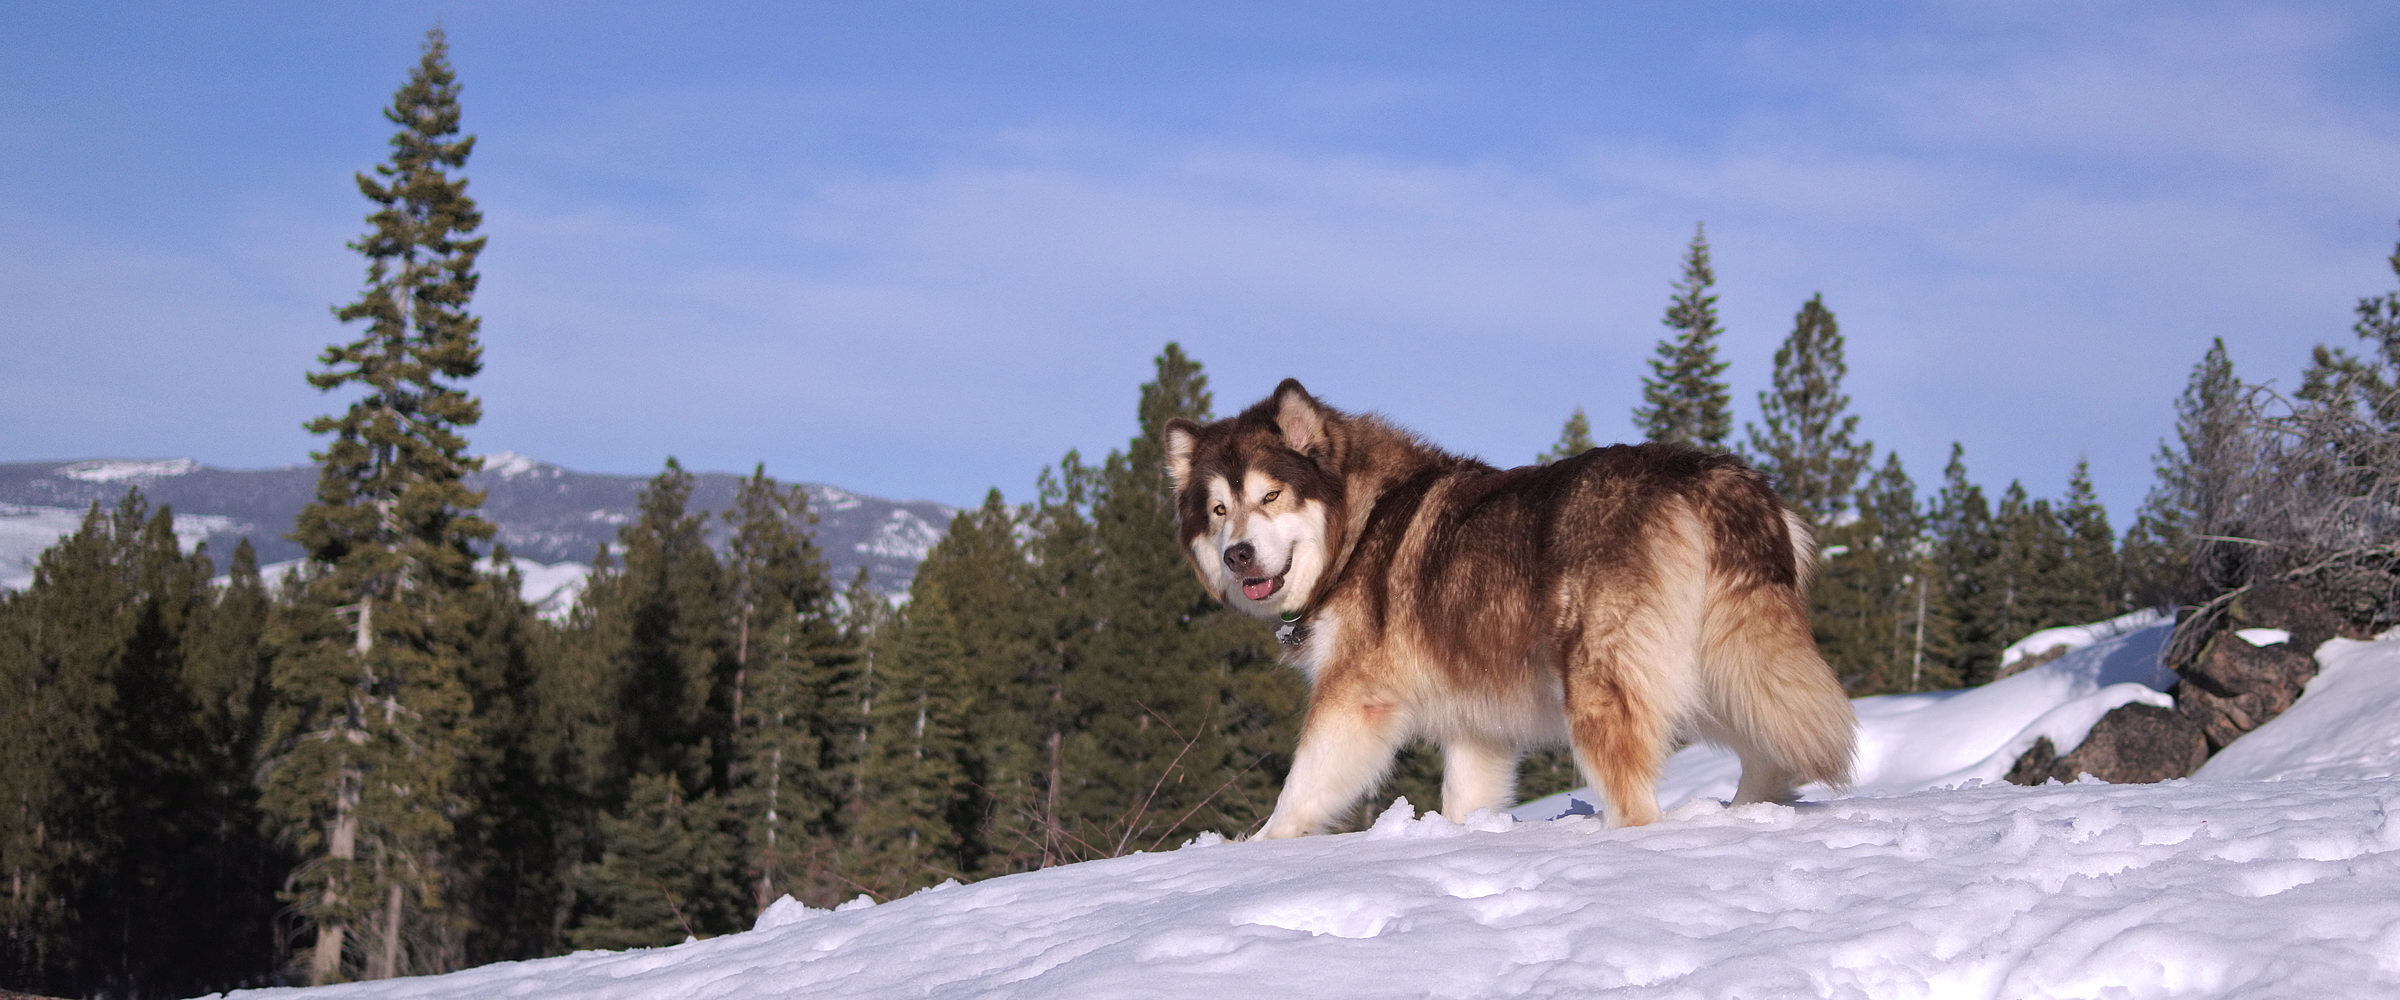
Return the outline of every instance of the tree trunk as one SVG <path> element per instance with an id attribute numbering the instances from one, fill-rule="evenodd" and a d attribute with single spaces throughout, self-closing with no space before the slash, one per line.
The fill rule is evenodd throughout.
<path id="1" fill-rule="evenodd" d="M 385 911 L 381 929 L 381 946 L 375 963 L 368 973 L 368 979 L 389 979 L 399 976 L 401 929 L 404 895 L 403 887 L 396 880 L 388 888 Z"/>

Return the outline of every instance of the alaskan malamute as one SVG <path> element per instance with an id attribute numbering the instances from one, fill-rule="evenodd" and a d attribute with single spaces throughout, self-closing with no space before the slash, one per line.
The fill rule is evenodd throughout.
<path id="1" fill-rule="evenodd" d="M 1655 444 L 1599 448 L 1546 465 L 1503 470 L 1440 450 L 1376 417 L 1333 410 L 1288 379 L 1265 401 L 1210 425 L 1170 420 L 1164 437 L 1183 547 L 1204 586 L 1227 605 L 1281 624 L 1287 659 L 1310 678 L 1312 695 L 1289 777 L 1260 835 L 1275 839 L 1321 832 L 1381 780 L 1399 746 L 1420 735 L 1443 746 L 1442 812 L 1453 820 L 1511 803 L 1517 759 L 1528 749 L 1569 744 L 1585 777 L 1602 792 L 1611 825 L 1641 825 L 1658 818 L 1654 781 L 1679 734 L 1729 746 L 1743 762 L 1735 803 L 1789 799 L 1800 782 L 1848 783 L 1856 722 L 1842 690 L 1815 648 L 1806 611 L 1812 545 L 1804 523 L 1780 502 L 1765 478 L 1730 456 Z"/>

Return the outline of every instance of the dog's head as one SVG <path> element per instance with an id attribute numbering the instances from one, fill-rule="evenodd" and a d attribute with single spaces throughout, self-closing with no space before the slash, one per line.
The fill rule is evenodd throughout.
<path id="1" fill-rule="evenodd" d="M 1340 539 L 1344 487 L 1332 464 L 1345 415 L 1319 404 L 1296 380 L 1287 379 L 1266 399 L 1237 416 L 1204 425 L 1176 418 L 1165 425 L 1166 472 L 1173 487 L 1181 545 L 1203 585 L 1226 605 L 1266 619 L 1305 607 L 1318 590 Z"/>

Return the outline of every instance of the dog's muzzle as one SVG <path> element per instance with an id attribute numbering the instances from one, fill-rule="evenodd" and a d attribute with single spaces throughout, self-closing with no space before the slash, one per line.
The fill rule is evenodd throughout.
<path id="1" fill-rule="evenodd" d="M 1257 562 L 1255 546 L 1248 542 L 1239 542 L 1225 549 L 1222 556 L 1227 571 L 1240 581 L 1243 597 L 1253 601 L 1261 601 L 1271 596 L 1283 586 L 1283 573 L 1269 574 Z"/>

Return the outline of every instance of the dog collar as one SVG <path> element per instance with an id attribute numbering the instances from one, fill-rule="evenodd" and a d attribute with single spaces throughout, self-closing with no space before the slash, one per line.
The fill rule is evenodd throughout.
<path id="1" fill-rule="evenodd" d="M 1309 631 L 1308 627 L 1303 621 L 1305 614 L 1296 610 L 1279 615 L 1282 624 L 1276 631 L 1276 636 L 1280 644 L 1287 647 L 1296 647 L 1307 639 Z"/>

